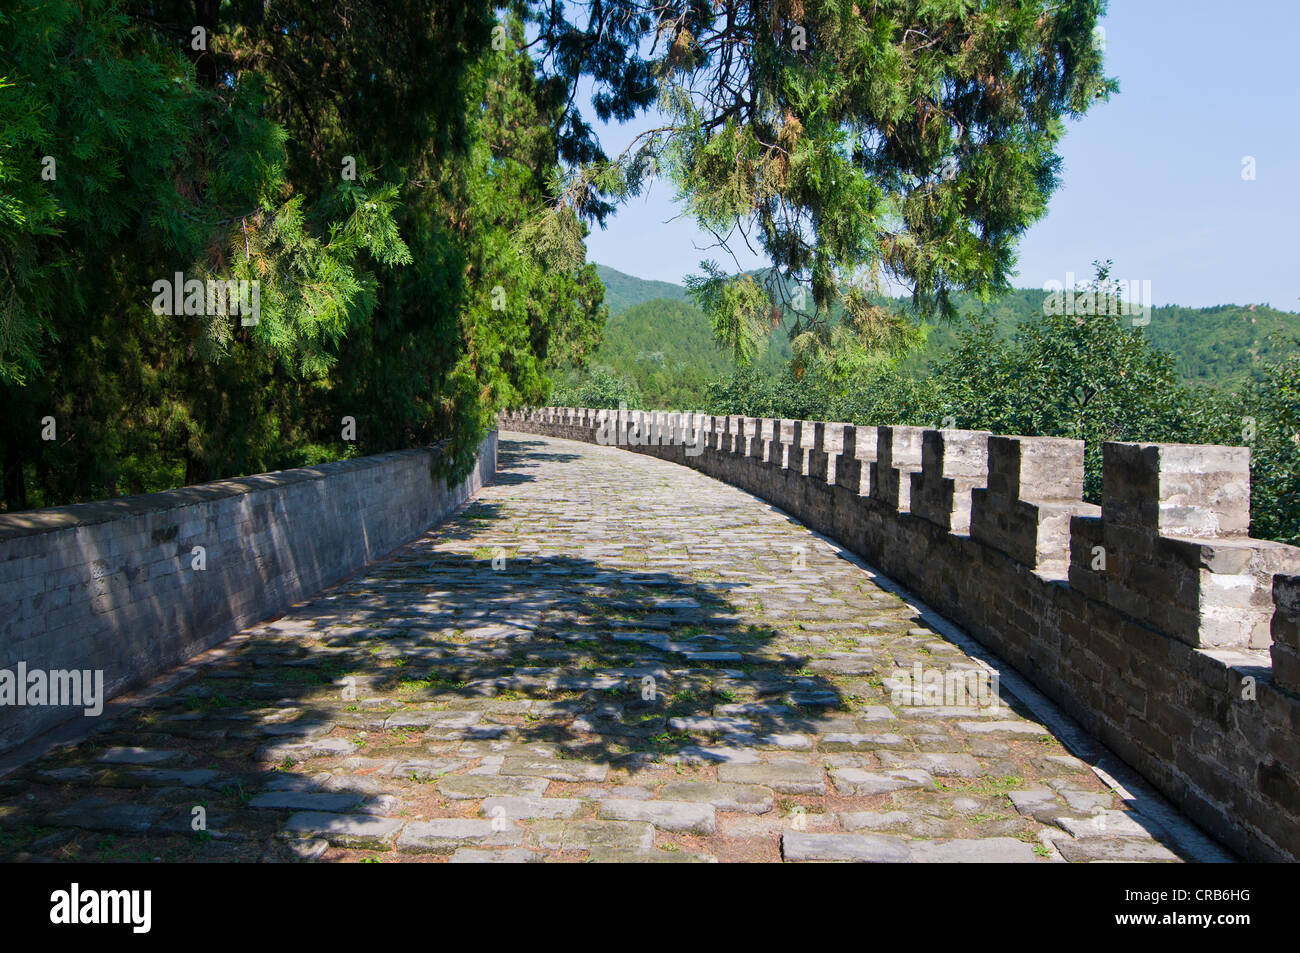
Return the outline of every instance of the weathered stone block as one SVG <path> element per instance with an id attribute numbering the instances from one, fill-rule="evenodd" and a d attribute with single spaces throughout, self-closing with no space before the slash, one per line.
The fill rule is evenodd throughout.
<path id="1" fill-rule="evenodd" d="M 910 474 L 911 492 L 911 512 L 950 532 L 965 534 L 970 532 L 971 512 L 971 490 L 984 486 L 987 476 L 987 457 L 988 431 L 946 430 L 924 430 L 922 437 L 922 470 Z"/>
<path id="2" fill-rule="evenodd" d="M 1162 535 L 1207 538 L 1246 535 L 1249 529 L 1250 475 L 1249 448 L 1170 444 L 1105 443 L 1103 449 L 1103 513 L 1107 522 L 1143 526 Z"/>
<path id="3" fill-rule="evenodd" d="M 877 429 L 877 458 L 871 465 L 871 497 L 897 512 L 910 512 L 911 473 L 920 472 L 922 464 L 922 444 L 925 428 L 906 426 L 882 426 Z"/>
<path id="4" fill-rule="evenodd" d="M 830 453 L 828 449 L 828 428 L 833 425 L 818 421 L 811 424 L 812 429 L 811 444 L 808 450 L 807 459 L 807 473 L 810 479 L 822 483 L 828 482 L 830 463 Z"/>
<path id="5" fill-rule="evenodd" d="M 1141 621 L 1193 646 L 1246 649 L 1267 647 L 1270 608 L 1265 597 L 1276 571 L 1300 571 L 1300 550 L 1244 536 L 1249 522 L 1249 451 L 1244 448 L 1106 443 L 1105 447 L 1101 542 L 1106 564 L 1103 595 L 1097 593 L 1086 573 L 1072 566 L 1070 583 Z"/>
<path id="6" fill-rule="evenodd" d="M 834 472 L 830 482 L 858 494 L 861 488 L 863 465 L 857 454 L 858 446 L 858 428 L 850 423 L 841 426 L 840 437 L 840 448 L 834 463 Z"/>
<path id="7" fill-rule="evenodd" d="M 706 418 L 706 449 L 715 452 L 721 452 L 726 434 L 727 417 L 712 415 Z"/>
<path id="8" fill-rule="evenodd" d="M 722 444 L 722 450 L 727 453 L 734 453 L 743 452 L 744 430 L 744 418 L 740 416 L 728 416 L 726 420 L 726 432 L 725 439 Z"/>
<path id="9" fill-rule="evenodd" d="M 775 427 L 776 422 L 771 418 L 753 419 L 754 429 L 749 434 L 747 453 L 749 457 L 762 464 L 768 463 L 771 459 L 771 449 L 773 444 Z"/>
<path id="10" fill-rule="evenodd" d="M 1273 671 L 1274 683 L 1287 691 L 1300 694 L 1300 576 L 1279 574 L 1274 577 L 1272 592 L 1275 608 L 1271 623 Z"/>

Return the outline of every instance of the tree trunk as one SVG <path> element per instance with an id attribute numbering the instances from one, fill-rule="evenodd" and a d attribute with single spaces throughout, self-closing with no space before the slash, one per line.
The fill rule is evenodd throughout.
<path id="1" fill-rule="evenodd" d="M 3 463 L 3 496 L 6 510 L 11 512 L 28 509 L 24 477 L 24 461 L 19 451 L 11 445 L 6 445 Z"/>

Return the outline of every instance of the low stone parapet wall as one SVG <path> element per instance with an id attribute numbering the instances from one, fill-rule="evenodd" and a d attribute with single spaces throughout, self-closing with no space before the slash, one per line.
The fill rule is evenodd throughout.
<path id="1" fill-rule="evenodd" d="M 440 448 L 415 449 L 195 486 L 144 496 L 0 515 L 0 751 L 7 750 L 74 717 L 94 717 L 93 708 L 189 659 L 250 624 L 276 614 L 425 532 L 477 491 L 496 472 L 496 432 L 482 443 L 474 472 L 451 488 L 437 472 Z"/>

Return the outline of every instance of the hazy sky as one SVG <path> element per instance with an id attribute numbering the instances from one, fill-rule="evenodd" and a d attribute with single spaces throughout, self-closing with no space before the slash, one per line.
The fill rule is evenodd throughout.
<path id="1" fill-rule="evenodd" d="M 1258 0 L 1229 4 L 1208 0 L 1113 0 L 1105 20 L 1108 74 L 1119 79 L 1120 93 L 1068 127 L 1061 148 L 1065 168 L 1047 216 L 1028 231 L 1021 243 L 1016 286 L 1041 288 L 1048 280 L 1091 276 L 1093 259 L 1113 258 L 1116 278 L 1150 281 L 1153 303 L 1190 305 L 1267 303 L 1290 312 L 1300 308 L 1300 0 Z M 703 250 L 713 239 L 679 214 L 670 189 L 661 183 L 620 210 L 603 231 L 596 227 L 587 241 L 589 259 L 636 276 L 680 283 L 706 257 L 725 260 L 718 250 Z M 611 156 L 655 117 L 600 129 Z M 1256 179 L 1243 181 L 1243 157 L 1255 159 Z M 760 257 L 741 257 L 744 268 L 766 265 Z"/>

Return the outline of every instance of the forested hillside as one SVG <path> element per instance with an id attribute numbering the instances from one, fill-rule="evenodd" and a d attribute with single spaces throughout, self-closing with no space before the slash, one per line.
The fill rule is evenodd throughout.
<path id="1" fill-rule="evenodd" d="M 708 317 L 691 303 L 684 288 L 664 282 L 644 281 L 598 264 L 595 269 L 605 283 L 610 314 L 600 344 L 589 356 L 587 374 L 607 372 L 627 379 L 633 386 L 638 400 L 654 406 L 691 406 L 701 399 L 709 382 L 731 373 L 734 366 L 731 356 L 716 345 Z M 771 335 L 767 348 L 754 365 L 762 373 L 778 374 L 790 356 L 789 343 L 785 335 Z M 583 377 L 585 373 L 571 366 L 560 372 L 556 393 L 563 393 Z"/>
<path id="2" fill-rule="evenodd" d="M 655 300 L 663 300 L 675 302 L 689 302 L 689 297 L 684 287 L 675 283 L 637 278 L 597 263 L 595 269 L 605 288 L 605 302 L 608 306 L 611 316 L 616 316 L 632 307 Z"/>
<path id="3" fill-rule="evenodd" d="M 636 382 L 647 405 L 688 407 L 698 404 L 704 393 L 701 384 L 733 369 L 732 359 L 716 350 L 709 321 L 692 303 L 684 287 L 660 281 L 644 281 L 599 264 L 595 268 L 604 283 L 611 316 L 594 358 L 597 363 Z M 1177 375 L 1184 380 L 1232 389 L 1262 377 L 1268 364 L 1297 352 L 1296 336 L 1300 334 L 1300 314 L 1280 311 L 1263 304 L 1191 308 L 1176 306 L 1154 307 L 1141 332 L 1154 347 L 1171 355 Z M 931 364 L 948 358 L 973 315 L 991 321 L 995 338 L 1008 341 L 1022 324 L 1042 314 L 1045 291 L 1018 289 L 985 305 L 970 294 L 952 296 L 959 318 L 950 322 L 939 320 L 929 323 L 926 346 L 905 358 L 899 366 L 907 372 L 924 376 Z M 790 356 L 789 338 L 779 328 L 770 336 L 757 368 L 766 369 L 782 365 Z M 880 302 L 897 307 L 903 302 Z"/>
<path id="4" fill-rule="evenodd" d="M 1262 305 L 1220 305 L 1203 309 L 1177 306 L 1153 307 L 1142 333 L 1155 347 L 1172 355 L 1178 375 L 1187 381 L 1233 387 L 1260 378 L 1267 363 L 1296 352 L 1294 340 L 1300 329 L 1300 314 L 1285 312 Z M 971 296 L 959 295 L 954 298 L 963 317 L 983 313 L 993 320 L 998 338 L 1010 338 L 1019 325 L 1043 313 L 1044 291 L 1017 290 L 984 306 Z M 908 358 L 904 366 L 921 371 L 929 361 L 940 359 L 950 353 L 965 322 L 934 324 L 930 331 L 927 349 Z"/>

